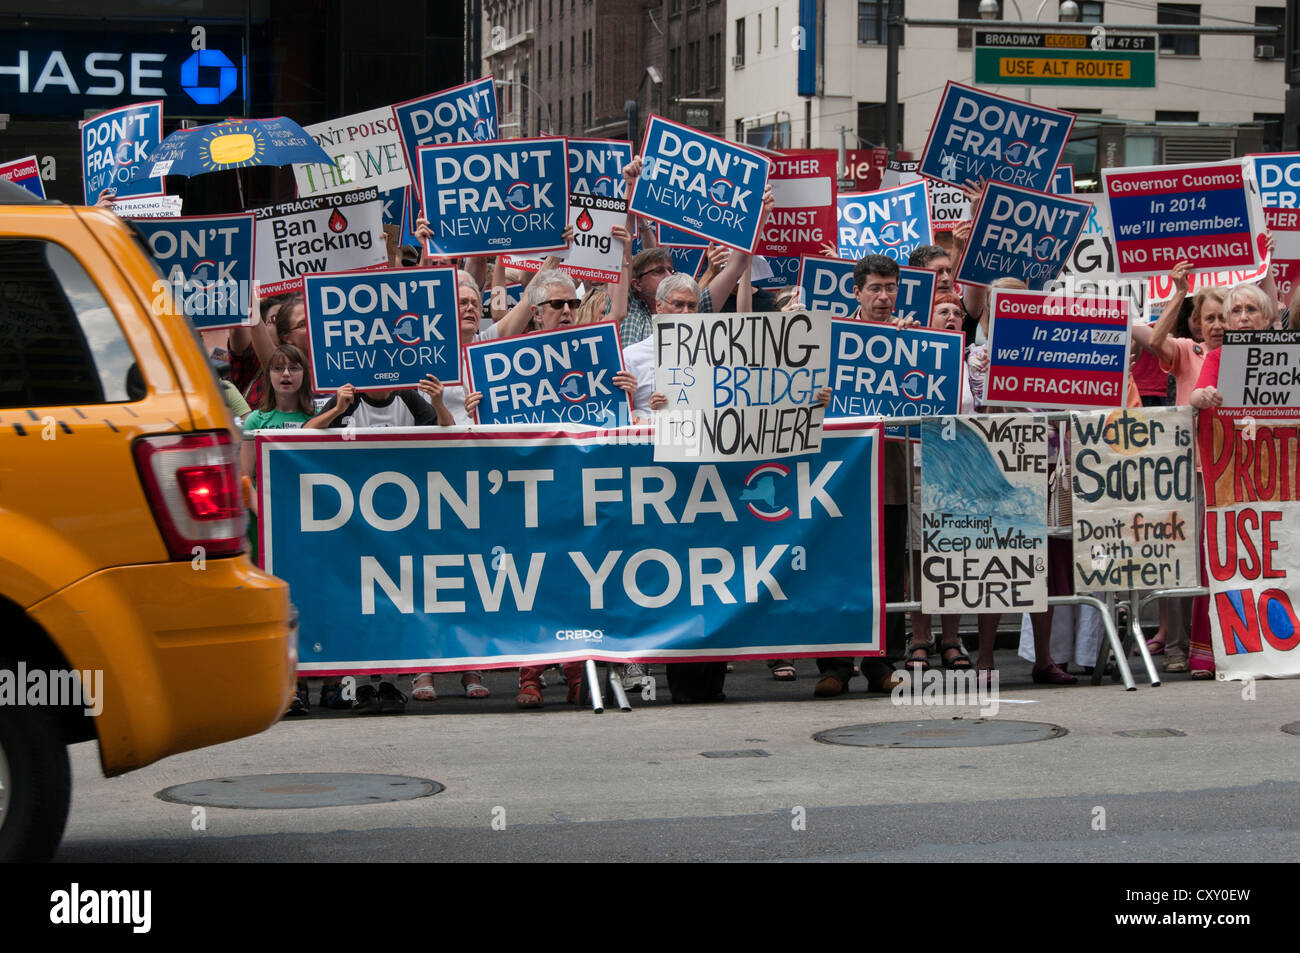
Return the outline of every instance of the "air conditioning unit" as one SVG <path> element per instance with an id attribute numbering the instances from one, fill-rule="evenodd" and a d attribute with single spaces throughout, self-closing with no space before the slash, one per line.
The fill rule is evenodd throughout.
<path id="1" fill-rule="evenodd" d="M 731 62 L 733 69 L 740 69 L 745 67 L 745 59 L 742 53 L 732 56 Z"/>
<path id="2" fill-rule="evenodd" d="M 1275 45 L 1257 45 L 1255 48 L 1255 58 L 1260 59 L 1272 59 L 1276 57 Z"/>

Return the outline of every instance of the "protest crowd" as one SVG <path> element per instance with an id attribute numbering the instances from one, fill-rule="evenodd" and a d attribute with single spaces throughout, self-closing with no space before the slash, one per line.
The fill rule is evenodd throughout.
<path id="1" fill-rule="evenodd" d="M 590 426 L 648 429 L 677 403 L 656 372 L 669 344 L 665 316 L 673 316 L 678 351 L 685 354 L 688 323 L 709 315 L 769 315 L 768 329 L 782 316 L 835 314 L 829 373 L 801 392 L 786 388 L 803 417 L 788 417 L 793 434 L 764 430 L 761 439 L 790 442 L 789 462 L 799 459 L 797 445 L 840 419 L 915 416 L 923 423 L 910 434 L 904 427 L 880 441 L 880 589 L 885 604 L 920 602 L 921 611 L 891 611 L 881 617 L 880 650 L 864 657 L 828 651 L 776 654 L 766 662 L 774 681 L 796 681 L 795 658 L 814 657 L 819 675 L 811 691 L 819 699 L 843 695 L 860 674 L 870 691 L 891 691 L 905 674 L 944 669 L 988 679 L 996 668 L 994 650 L 1003 617 L 1023 619 L 1019 654 L 1032 663 L 1032 681 L 1045 685 L 1070 686 L 1098 660 L 1103 630 L 1092 606 L 1048 605 L 1045 597 L 1087 592 L 1080 580 L 1092 577 L 1098 591 L 1181 589 L 1201 592 L 1159 599 L 1159 622 L 1144 648 L 1163 659 L 1163 670 L 1205 680 L 1216 675 L 1216 653 L 1204 542 L 1207 500 L 1224 470 L 1217 461 L 1212 476 L 1202 476 L 1207 460 L 1191 465 L 1191 445 L 1157 452 L 1127 500 L 1140 510 L 1146 491 L 1167 473 L 1181 486 L 1183 457 L 1187 457 L 1186 494 L 1164 505 L 1165 515 L 1182 501 L 1193 518 L 1190 530 L 1170 516 L 1188 573 L 1156 585 L 1101 585 L 1127 548 L 1123 533 L 1152 535 L 1145 513 L 1120 513 L 1105 535 L 1102 519 L 1079 507 L 1118 492 L 1109 474 L 1132 471 L 1099 469 L 1105 452 L 1089 450 L 1087 421 L 1045 417 L 1055 411 L 1100 412 L 1098 427 L 1162 429 L 1156 408 L 1195 408 L 1202 455 L 1209 444 L 1209 423 L 1221 409 L 1236 406 L 1225 390 L 1230 332 L 1300 331 L 1300 290 L 1284 301 L 1269 263 L 1277 254 L 1277 241 L 1259 221 L 1239 228 L 1250 247 L 1243 262 L 1156 254 L 1162 266 L 1141 271 L 1141 281 L 1158 274 L 1171 290 L 1154 321 L 1131 316 L 1127 301 L 1063 269 L 1082 226 L 1102 206 L 1080 196 L 1007 185 L 996 176 L 965 176 L 950 155 L 944 164 L 949 188 L 959 188 L 969 206 L 961 221 L 936 228 L 926 208 L 917 208 L 915 241 L 891 241 L 886 230 L 907 231 L 895 221 L 871 224 L 873 193 L 842 197 L 828 233 L 799 253 L 801 281 L 779 280 L 756 238 L 782 216 L 781 182 L 766 174 L 748 178 L 765 156 L 715 139 L 718 155 L 708 160 L 753 187 L 747 202 L 739 188 L 729 210 L 717 216 L 717 229 L 683 211 L 650 216 L 637 205 L 667 182 L 685 183 L 690 172 L 666 172 L 665 132 L 647 130 L 642 156 L 627 148 L 618 189 L 605 185 L 597 198 L 560 200 L 559 239 L 530 237 L 508 253 L 460 252 L 444 224 L 454 212 L 435 184 L 446 173 L 462 190 L 468 181 L 499 185 L 514 216 L 502 219 L 506 236 L 535 226 L 544 195 L 514 163 L 525 160 L 490 150 L 510 141 L 456 141 L 446 146 L 404 143 L 413 173 L 407 200 L 420 205 L 384 227 L 386 261 L 379 265 L 339 268 L 337 274 L 362 284 L 388 272 L 417 276 L 438 292 L 457 323 L 449 349 L 459 378 L 429 372 L 391 387 L 333 350 L 339 338 L 357 344 L 366 333 L 352 285 L 329 285 L 332 272 L 311 276 L 283 293 L 267 280 L 238 325 L 201 328 L 205 344 L 218 356 L 229 408 L 245 430 L 242 458 L 252 548 L 264 544 L 259 525 L 270 488 L 258 488 L 260 442 L 283 430 L 332 432 L 344 439 L 379 428 L 483 428 L 493 420 L 547 422 L 547 417 L 507 416 L 525 385 L 494 370 L 511 362 L 488 346 L 534 340 L 543 355 L 588 347 L 581 333 L 600 333 L 603 344 L 590 343 L 589 394 L 570 393 L 572 372 L 550 385 L 575 406 L 595 406 L 596 382 L 607 379 L 619 400 L 601 405 L 588 419 L 555 418 Z M 1023 549 L 1039 554 L 1025 578 L 1008 578 L 1004 588 L 988 584 L 989 567 L 1018 564 L 1014 556 L 971 570 L 974 560 L 952 555 L 975 546 L 953 528 L 980 521 L 950 501 L 966 493 L 1016 498 L 1032 482 L 1052 527 L 1075 528 L 1075 534 L 1023 530 Z M 402 711 L 410 703 L 437 700 L 434 670 L 380 672 L 370 665 L 349 694 L 338 671 L 326 676 L 315 700 L 303 679 L 289 707 L 296 714 L 314 705 L 363 713 Z M 717 658 L 693 660 L 666 663 L 674 701 L 720 701 L 728 662 Z M 894 386 L 895 403 L 864 403 L 861 394 L 884 395 L 883 380 L 919 373 L 925 349 L 951 357 L 942 405 L 926 403 L 906 384 Z M 1175 230 L 1132 211 L 1134 187 L 1117 189 L 1109 210 L 1118 235 L 1150 236 Z M 518 707 L 540 708 L 549 661 L 519 665 Z M 984 463 L 1001 458 L 992 448 L 1009 427 L 1032 465 L 990 470 Z M 483 669 L 510 664 L 490 661 L 453 673 L 468 699 L 488 698 Z M 580 700 L 584 663 L 569 657 L 557 662 L 571 704 Z M 938 178 L 926 155 L 917 175 L 904 175 L 884 191 L 914 190 L 926 204 L 925 177 Z M 621 667 L 623 687 L 637 689 L 650 677 L 647 663 L 630 658 Z M 1274 628 L 1264 637 L 1275 647 L 1286 640 L 1276 600 L 1260 610 Z M 604 243 L 602 267 L 579 266 L 572 255 Z M 407 345 L 400 320 L 419 322 L 419 310 L 402 299 L 405 312 L 390 333 Z M 754 239 L 723 241 L 719 229 L 742 223 Z M 862 355 L 850 372 L 835 363 L 856 340 Z M 975 621 L 975 643 L 968 654 L 959 625 L 964 617 Z M 692 353 L 716 347 L 719 334 L 701 335 Z M 402 658 L 401 651 L 376 645 L 373 659 Z M 1088 395 L 1097 399 L 1050 401 L 1044 393 Z M 985 530 L 1001 516 L 1021 526 L 991 502 Z M 725 332 L 734 353 L 740 333 L 733 322 Z M 1135 445 L 1107 438 L 1121 458 Z M 1018 602 L 1003 593 L 1026 593 L 1036 585 L 1041 591 Z M 819 291 L 814 271 L 819 266 L 829 275 Z M 1047 352 L 1047 327 L 1060 347 Z M 295 592 L 295 602 L 310 602 L 315 594 Z M 1118 257 L 1134 256 L 1117 240 Z M 1213 278 L 1238 268 L 1226 283 Z M 846 570 L 841 585 L 856 585 Z M 317 637 L 304 630 L 303 645 Z M 292 558 L 281 551 L 276 566 Z M 336 373 L 322 381 L 324 366 Z M 878 358 L 888 348 L 892 363 Z"/>

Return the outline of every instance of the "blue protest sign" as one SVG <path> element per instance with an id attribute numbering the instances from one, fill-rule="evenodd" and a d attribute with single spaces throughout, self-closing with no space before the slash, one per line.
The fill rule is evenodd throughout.
<path id="1" fill-rule="evenodd" d="M 705 249 L 674 246 L 659 246 L 665 248 L 672 254 L 674 271 L 693 276 L 698 276 L 704 263 Z"/>
<path id="2" fill-rule="evenodd" d="M 632 144 L 625 141 L 597 139 L 568 138 L 568 151 L 569 186 L 571 191 L 626 200 L 627 194 L 626 182 L 621 171 L 632 159 Z"/>
<path id="3" fill-rule="evenodd" d="M 453 256 L 544 251 L 562 248 L 569 203 L 566 140 L 561 139 L 526 139 L 459 145 L 421 146 L 417 157 L 422 207 L 426 209 L 434 234 L 428 243 L 430 255 Z"/>
<path id="4" fill-rule="evenodd" d="M 704 238 L 752 253 L 758 241 L 763 198 L 771 162 L 759 153 L 652 115 L 648 123 L 642 148 L 643 170 L 638 178 L 630 202 L 632 211 Z"/>
<path id="5" fill-rule="evenodd" d="M 382 220 L 383 225 L 406 225 L 406 203 L 409 189 L 404 187 L 379 191 L 379 199 L 383 203 Z"/>
<path id="6" fill-rule="evenodd" d="M 709 240 L 701 238 L 688 232 L 678 229 L 662 223 L 658 223 L 656 229 L 658 240 L 661 245 L 670 245 L 678 247 L 707 249 L 710 244 Z"/>
<path id="7" fill-rule="evenodd" d="M 1089 218 L 1092 203 L 994 182 L 989 184 L 972 227 L 971 235 L 955 276 L 956 282 L 986 285 L 1001 277 L 1012 277 L 1022 280 L 1030 290 L 1041 290 L 1054 280 L 1068 259 L 1078 237 Z"/>
<path id="8" fill-rule="evenodd" d="M 1300 208 L 1300 152 L 1251 155 L 1255 178 L 1259 189 L 1263 208 Z"/>
<path id="9" fill-rule="evenodd" d="M 1074 122 L 1074 113 L 1038 106 L 948 81 L 922 156 L 919 172 L 923 175 L 957 185 L 986 180 L 1008 183 L 1044 191 L 1049 188 Z"/>
<path id="10" fill-rule="evenodd" d="M 627 419 L 628 394 L 612 383 L 612 377 L 623 369 L 617 329 L 613 322 L 598 323 L 469 344 L 465 349 L 468 378 L 467 392 L 479 391 L 484 395 L 477 411 L 479 424 L 509 423 L 570 423 L 612 427 Z"/>
<path id="11" fill-rule="evenodd" d="M 812 256 L 803 256 L 798 282 L 804 307 L 813 310 L 826 311 L 837 317 L 846 317 L 855 314 L 859 306 L 853 278 L 855 262 Z M 893 316 L 897 318 L 909 318 L 924 326 L 928 324 L 932 309 L 937 275 L 929 269 L 900 266 L 899 285 Z"/>
<path id="12" fill-rule="evenodd" d="M 32 155 L 21 159 L 0 163 L 0 179 L 22 187 L 26 189 L 40 199 L 44 200 L 46 196 L 36 156 Z"/>
<path id="13" fill-rule="evenodd" d="M 299 672 L 336 673 L 447 671 L 582 659 L 669 661 L 881 654 L 884 648 L 878 425 L 844 422 L 828 428 L 820 453 L 794 461 L 654 464 L 652 446 L 632 433 L 547 425 L 503 431 L 451 429 L 326 434 L 307 430 L 263 431 L 258 440 L 264 568 L 313 598 L 300 600 Z"/>
<path id="14" fill-rule="evenodd" d="M 854 292 L 853 274 L 856 262 L 835 258 L 802 256 L 799 283 L 802 306 L 810 310 L 825 311 L 836 317 L 846 317 L 855 313 L 859 305 Z"/>
<path id="15" fill-rule="evenodd" d="M 832 323 L 831 401 L 827 409 L 827 417 L 864 416 L 887 416 L 902 417 L 959 414 L 965 338 L 960 331 L 920 328 L 900 330 L 893 325 L 836 318 Z M 903 428 L 890 428 L 891 435 L 902 436 Z"/>
<path id="16" fill-rule="evenodd" d="M 1116 408 L 1124 405 L 1129 365 L 1130 328 L 1133 306 L 1130 297 L 1081 296 L 1049 294 L 994 288 L 990 296 L 989 366 L 984 401 L 987 405 L 1072 409 Z"/>
<path id="17" fill-rule="evenodd" d="M 431 144 L 485 142 L 498 139 L 498 117 L 492 77 L 488 76 L 479 80 L 393 105 L 392 112 L 398 123 L 408 168 L 413 172 L 412 185 L 419 185 L 414 176 L 416 151 L 419 147 Z"/>
<path id="18" fill-rule="evenodd" d="M 164 177 L 142 178 L 145 161 L 162 140 L 162 100 L 116 107 L 84 121 L 80 124 L 84 199 L 87 205 L 95 205 L 104 189 L 114 189 L 119 198 L 160 195 L 164 193 Z"/>
<path id="19" fill-rule="evenodd" d="M 898 319 L 910 319 L 923 326 L 928 325 L 933 311 L 933 303 L 937 278 L 937 274 L 929 269 L 905 266 L 900 266 L 899 285 L 893 316 Z"/>
<path id="20" fill-rule="evenodd" d="M 785 256 L 767 256 L 765 259 L 772 272 L 771 276 L 760 279 L 754 279 L 752 283 L 755 289 L 772 289 L 792 287 L 798 284 L 798 279 L 801 259 L 797 257 Z"/>
<path id="21" fill-rule="evenodd" d="M 867 193 L 842 193 L 837 197 L 838 251 L 840 257 L 856 261 L 870 254 L 884 254 L 903 265 L 917 247 L 934 243 L 927 189 L 925 181 L 911 183 Z"/>
<path id="22" fill-rule="evenodd" d="M 1062 164 L 1055 169 L 1049 190 L 1052 194 L 1065 195 L 1070 195 L 1075 192 L 1073 170 L 1073 164 Z"/>
<path id="23" fill-rule="evenodd" d="M 457 277 L 454 268 L 421 268 L 379 271 L 340 272 L 303 277 L 314 390 L 330 392 L 350 383 L 359 391 L 415 387 L 429 373 L 445 384 L 460 382 Z"/>
<path id="24" fill-rule="evenodd" d="M 255 252 L 255 216 L 251 214 L 139 219 L 134 223 L 144 237 L 169 287 L 173 312 L 187 315 L 196 329 L 204 330 L 242 325 L 249 319 Z"/>

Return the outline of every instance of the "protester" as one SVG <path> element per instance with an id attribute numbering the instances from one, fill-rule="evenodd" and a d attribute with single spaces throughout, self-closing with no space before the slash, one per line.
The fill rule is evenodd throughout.
<path id="1" fill-rule="evenodd" d="M 674 272 L 672 253 L 667 248 L 645 247 L 631 260 L 630 275 L 623 275 L 630 289 L 627 299 L 627 315 L 620 326 L 620 343 L 624 348 L 650 336 L 652 307 L 659 282 Z M 737 251 L 729 256 L 726 264 L 700 293 L 699 309 L 703 313 L 714 313 L 716 303 L 726 302 L 743 274 L 750 268 L 752 257 L 749 253 Z M 642 159 L 638 155 L 624 168 L 623 173 L 630 194 L 641 171 Z M 775 205 L 775 196 L 770 185 L 765 188 L 759 230 Z M 643 232 L 643 243 L 650 241 L 646 228 Z"/>

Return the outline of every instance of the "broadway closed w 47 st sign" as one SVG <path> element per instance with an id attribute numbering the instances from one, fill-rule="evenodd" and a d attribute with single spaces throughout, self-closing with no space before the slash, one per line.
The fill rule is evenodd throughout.
<path id="1" fill-rule="evenodd" d="M 1010 31 L 976 30 L 973 51 L 973 82 L 980 85 L 1083 86 L 1124 88 L 1154 88 L 1157 51 L 1156 34 L 1101 34 L 1094 36 L 1078 33 L 1052 33 L 1048 31 Z"/>

